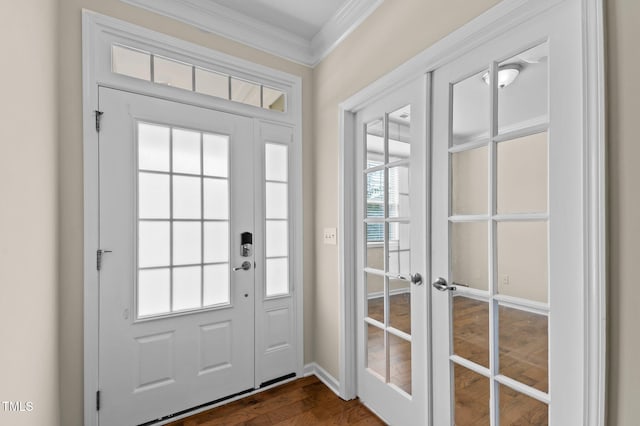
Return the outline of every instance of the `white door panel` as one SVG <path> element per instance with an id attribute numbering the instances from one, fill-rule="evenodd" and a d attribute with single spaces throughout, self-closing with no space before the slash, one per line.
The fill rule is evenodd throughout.
<path id="1" fill-rule="evenodd" d="M 296 308 L 294 300 L 293 260 L 297 254 L 294 250 L 294 236 L 292 231 L 291 188 L 292 184 L 290 175 L 292 156 L 293 129 L 289 126 L 261 122 L 258 128 L 260 147 L 257 157 L 262 165 L 256 185 L 264 186 L 265 197 L 259 207 L 263 220 L 256 221 L 256 235 L 264 235 L 261 243 L 255 245 L 257 258 L 264 259 L 264 267 L 257 267 L 256 274 L 263 284 L 256 287 L 257 306 L 256 323 L 256 387 L 283 377 L 290 376 L 296 369 L 298 351 L 295 322 Z"/>
<path id="2" fill-rule="evenodd" d="M 240 233 L 254 230 L 254 186 L 252 146 L 252 121 L 246 118 L 154 98 L 100 88 L 100 108 L 104 113 L 100 138 L 100 245 L 104 251 L 100 279 L 100 354 L 99 377 L 101 393 L 100 423 L 104 425 L 140 424 L 246 390 L 254 388 L 254 280 L 253 257 L 240 257 Z M 244 261 L 250 261 L 248 270 L 232 271 Z"/>
<path id="3" fill-rule="evenodd" d="M 433 72 L 433 158 L 432 221 L 433 251 L 432 286 L 434 418 L 434 425 L 531 424 L 583 425 L 584 318 L 583 305 L 584 272 L 582 183 L 583 179 L 582 114 L 580 57 L 579 2 L 568 1 Z M 506 72 L 519 75 L 506 86 Z"/>
<path id="4" fill-rule="evenodd" d="M 426 313 L 428 287 L 411 281 L 427 274 L 427 238 L 425 225 L 427 192 L 427 153 L 424 106 L 427 95 L 425 78 L 420 78 L 358 112 L 356 134 L 358 206 L 357 251 L 358 272 L 357 289 L 357 332 L 358 395 L 363 402 L 387 421 L 395 425 L 424 425 L 427 420 L 427 388 Z"/>

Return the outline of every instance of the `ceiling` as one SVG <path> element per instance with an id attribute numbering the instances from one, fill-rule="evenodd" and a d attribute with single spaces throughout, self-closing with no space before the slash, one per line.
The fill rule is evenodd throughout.
<path id="1" fill-rule="evenodd" d="M 347 0 L 243 0 L 208 0 L 253 18 L 295 34 L 306 39 L 311 40 L 322 28 L 336 12 L 344 6 Z"/>
<path id="2" fill-rule="evenodd" d="M 309 66 L 314 66 L 333 50 L 338 44 L 373 12 L 385 0 L 121 0 L 123 1 L 176 19 L 205 30 L 287 59 Z"/>

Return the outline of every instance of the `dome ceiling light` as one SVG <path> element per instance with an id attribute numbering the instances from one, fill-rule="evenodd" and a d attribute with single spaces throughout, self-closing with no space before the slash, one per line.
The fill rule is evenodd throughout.
<path id="1" fill-rule="evenodd" d="M 507 64 L 501 65 L 498 69 L 498 87 L 503 88 L 513 83 L 518 76 L 521 70 L 522 70 L 522 66 L 518 64 Z M 490 73 L 488 70 L 482 77 L 484 81 L 487 85 L 490 85 Z"/>

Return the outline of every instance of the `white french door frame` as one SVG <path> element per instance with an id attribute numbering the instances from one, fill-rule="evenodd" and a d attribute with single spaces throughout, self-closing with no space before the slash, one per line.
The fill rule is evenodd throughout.
<path id="1" fill-rule="evenodd" d="M 351 400 L 358 395 L 356 347 L 357 326 L 356 309 L 356 251 L 358 244 L 355 231 L 357 226 L 356 205 L 357 201 L 355 143 L 355 122 L 357 112 L 389 93 L 421 75 L 428 74 L 517 26 L 565 1 L 576 1 L 580 3 L 582 29 L 582 72 L 584 140 L 583 179 L 585 227 L 584 231 L 585 297 L 582 304 L 585 320 L 585 369 L 583 373 L 585 384 L 583 403 L 585 426 L 604 426 L 606 405 L 606 267 L 606 207 L 605 178 L 606 174 L 605 115 L 604 34 L 603 0 L 504 0 L 478 17 L 439 41 L 410 60 L 340 104 L 339 118 L 340 134 L 340 228 L 344 231 L 339 233 L 340 261 L 340 350 L 339 354 L 340 376 L 340 397 Z M 428 133 L 430 129 L 429 117 L 426 116 Z M 427 328 L 432 327 L 427 314 Z M 432 99 L 425 99 L 428 106 Z M 424 404 L 432 405 L 430 400 Z"/>
<path id="2" fill-rule="evenodd" d="M 303 251 L 302 194 L 302 81 L 299 77 L 231 56 L 110 17 L 83 9 L 82 21 L 83 83 L 83 120 L 84 242 L 83 256 L 84 324 L 84 425 L 98 426 L 98 413 L 96 409 L 96 393 L 99 389 L 99 276 L 96 266 L 96 253 L 99 248 L 99 180 L 98 133 L 96 129 L 96 112 L 98 108 L 98 87 L 111 88 L 253 118 L 255 147 L 268 142 L 260 136 L 271 123 L 293 129 L 289 155 L 290 215 L 292 235 L 289 242 L 291 297 L 293 301 L 293 332 L 296 342 L 295 373 L 298 378 L 304 375 Z M 109 59 L 110 45 L 114 41 L 142 48 L 193 64 L 227 72 L 231 75 L 262 83 L 286 93 L 286 112 L 271 111 L 124 76 L 112 73 Z M 262 161 L 262 148 L 256 150 L 257 160 Z M 263 228 L 257 224 L 256 230 Z"/>

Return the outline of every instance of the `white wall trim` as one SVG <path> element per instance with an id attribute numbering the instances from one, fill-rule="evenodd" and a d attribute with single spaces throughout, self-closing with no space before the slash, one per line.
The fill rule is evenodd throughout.
<path id="1" fill-rule="evenodd" d="M 603 0 L 582 0 L 585 83 L 585 148 L 588 153 L 585 169 L 586 212 L 587 218 L 585 253 L 588 266 L 585 311 L 587 364 L 585 373 L 585 416 L 590 426 L 605 425 L 606 392 L 606 263 L 605 122 L 604 32 Z M 339 105 L 340 134 L 340 230 L 353 229 L 355 222 L 355 205 L 357 198 L 354 171 L 354 129 L 356 112 L 420 75 L 434 70 L 560 3 L 565 0 L 504 0 L 495 6 L 352 96 Z M 356 379 L 353 372 L 357 370 L 356 357 L 356 321 L 355 288 L 356 284 L 355 237 L 343 231 L 340 235 L 341 260 L 340 267 L 340 335 L 339 348 L 341 398 L 350 399 L 357 395 Z"/>
<path id="2" fill-rule="evenodd" d="M 607 256 L 606 173 L 606 101 L 604 0 L 582 0 L 584 59 L 584 103 L 586 160 L 584 166 L 587 184 L 585 189 L 586 233 L 587 282 L 586 297 L 586 333 L 585 340 L 587 344 L 585 370 L 586 383 L 585 402 L 585 417 L 589 426 L 606 425 L 606 407 L 607 359 L 606 355 L 607 303 Z"/>
<path id="3" fill-rule="evenodd" d="M 353 142 L 355 138 L 355 125 L 356 115 L 341 105 L 339 115 L 339 228 L 342 232 L 338 232 L 339 246 L 340 321 L 339 326 L 339 362 L 340 396 L 347 401 L 357 397 L 357 354 L 356 339 L 357 333 L 356 284 L 357 280 L 356 269 L 356 210 L 356 174 L 355 169 L 356 148 Z"/>
<path id="4" fill-rule="evenodd" d="M 434 70 L 473 50 L 478 46 L 513 28 L 560 3 L 565 0 L 504 0 L 458 29 L 444 37 L 394 70 L 375 81 L 340 104 L 340 108 L 346 111 L 356 112 L 403 85 L 423 74 Z"/>
<path id="5" fill-rule="evenodd" d="M 295 333 L 297 339 L 296 374 L 302 376 L 304 365 L 303 260 L 302 185 L 302 81 L 300 77 L 237 58 L 120 20 L 89 11 L 82 10 L 83 90 L 84 250 L 83 268 L 84 296 L 84 424 L 90 426 L 98 425 L 98 416 L 95 407 L 95 393 L 99 388 L 99 316 L 99 275 L 95 266 L 96 250 L 100 248 L 99 229 L 98 134 L 95 129 L 95 117 L 94 110 L 98 109 L 98 87 L 108 87 L 250 117 L 265 122 L 283 124 L 293 127 L 292 155 L 295 165 L 291 171 L 292 192 L 296 195 L 292 208 L 292 225 L 295 233 L 293 240 L 296 256 L 292 258 L 293 268 L 294 313 Z M 141 48 L 173 58 L 261 82 L 282 90 L 287 94 L 287 111 L 283 113 L 271 111 L 171 87 L 165 86 L 112 73 L 110 65 L 110 44 L 115 41 Z"/>
<path id="6" fill-rule="evenodd" d="M 327 22 L 313 38 L 308 39 L 276 26 L 248 16 L 214 2 L 203 0 L 120 0 L 126 3 L 158 13 L 207 31 L 307 66 L 313 67 L 334 49 L 339 43 L 368 17 L 384 0 L 348 0 Z"/>
<path id="7" fill-rule="evenodd" d="M 312 363 L 306 364 L 304 368 L 304 377 L 314 375 L 332 391 L 339 397 L 341 397 L 340 392 L 340 385 L 339 381 L 330 374 L 323 368 L 313 361 Z"/>
<path id="8" fill-rule="evenodd" d="M 310 44 L 311 51 L 314 62 L 311 66 L 315 66 L 340 44 L 345 38 L 363 22 L 382 4 L 384 0 L 349 0 L 327 21 L 319 32 L 311 39 Z"/>

